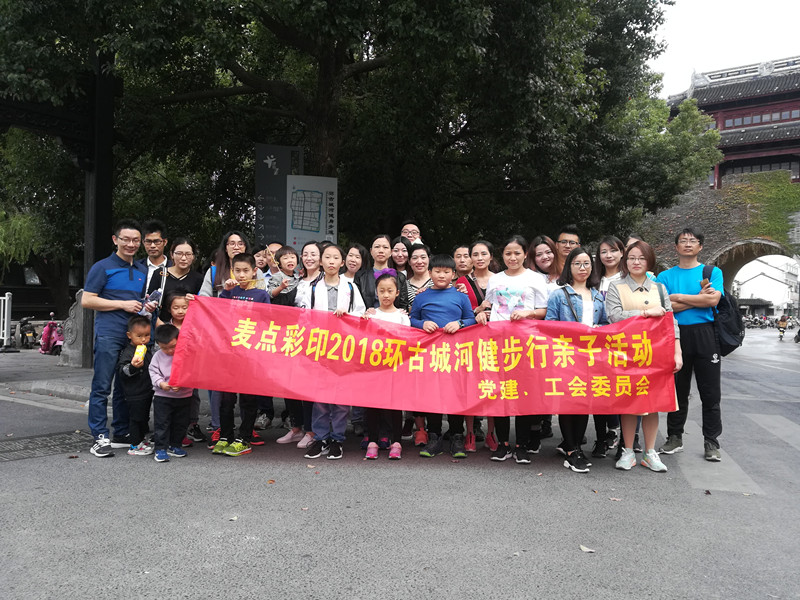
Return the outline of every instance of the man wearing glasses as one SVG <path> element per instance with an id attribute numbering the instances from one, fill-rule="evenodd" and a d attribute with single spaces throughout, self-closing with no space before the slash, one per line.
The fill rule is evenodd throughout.
<path id="1" fill-rule="evenodd" d="M 168 241 L 166 235 L 166 229 L 164 224 L 158 220 L 152 220 L 144 223 L 143 228 L 143 233 L 144 237 L 143 242 L 147 257 L 138 261 L 148 269 L 146 290 L 150 288 L 150 281 L 154 272 L 162 268 L 170 267 L 171 263 L 165 253 Z"/>
<path id="2" fill-rule="evenodd" d="M 556 242 L 561 258 L 561 265 L 572 250 L 580 245 L 580 239 L 578 233 L 577 226 L 573 224 L 563 226 L 557 237 L 557 242 Z"/>
<path id="3" fill-rule="evenodd" d="M 658 275 L 657 280 L 665 285 L 669 293 L 675 318 L 679 326 L 683 356 L 683 367 L 675 376 L 678 410 L 667 415 L 667 442 L 659 449 L 659 453 L 672 454 L 683 449 L 682 437 L 688 410 L 688 401 L 693 371 L 702 404 L 702 427 L 704 439 L 705 460 L 717 462 L 721 460 L 718 438 L 722 431 L 720 402 L 721 398 L 720 384 L 721 368 L 719 348 L 714 323 L 713 307 L 717 305 L 724 291 L 722 272 L 717 266 L 712 269 L 710 280 L 703 279 L 703 264 L 696 259 L 703 246 L 704 236 L 690 228 L 686 228 L 676 236 L 675 241 L 679 261 L 678 265 Z"/>
<path id="4" fill-rule="evenodd" d="M 129 318 L 141 310 L 147 276 L 147 268 L 133 260 L 141 244 L 141 227 L 137 221 L 124 219 L 116 225 L 112 239 L 116 249 L 110 256 L 99 261 L 92 266 L 86 278 L 82 299 L 82 307 L 96 311 L 94 334 L 94 370 L 89 401 L 88 423 L 95 442 L 90 452 L 99 458 L 114 456 L 112 448 L 129 448 L 129 415 L 119 380 L 114 381 L 117 362 L 120 351 L 130 342 L 127 336 L 127 323 Z M 110 439 L 107 423 L 107 406 L 113 380 L 114 384 L 112 400 L 114 437 Z M 147 303 L 146 309 L 151 312 L 156 304 Z"/>
<path id="5" fill-rule="evenodd" d="M 417 223 L 413 220 L 407 220 L 402 225 L 401 236 L 407 238 L 411 244 L 423 244 L 421 237 L 421 232 Z"/>

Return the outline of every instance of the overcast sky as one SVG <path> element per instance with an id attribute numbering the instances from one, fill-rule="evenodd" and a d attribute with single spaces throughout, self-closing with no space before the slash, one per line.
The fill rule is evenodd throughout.
<path id="1" fill-rule="evenodd" d="M 800 55 L 800 30 L 797 25 L 800 14 L 800 0 L 676 0 L 675 5 L 665 8 L 666 21 L 659 31 L 658 37 L 668 42 L 666 52 L 650 64 L 653 71 L 664 73 L 662 97 L 682 92 L 689 88 L 693 69 L 699 73 Z"/>

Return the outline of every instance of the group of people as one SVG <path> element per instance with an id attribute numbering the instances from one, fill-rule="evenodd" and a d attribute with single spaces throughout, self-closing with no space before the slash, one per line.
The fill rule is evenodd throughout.
<path id="1" fill-rule="evenodd" d="M 530 242 L 516 234 L 498 248 L 485 239 L 458 246 L 449 254 L 432 254 L 414 220 L 404 223 L 399 236 L 376 235 L 368 248 L 356 243 L 344 248 L 329 242 L 308 242 L 299 249 L 279 243 L 253 246 L 241 231 L 226 232 L 203 274 L 193 268 L 199 253 L 190 238 L 178 237 L 170 245 L 164 223 L 123 220 L 114 229 L 115 252 L 92 267 L 85 282 L 82 305 L 95 311 L 94 372 L 89 408 L 89 425 L 95 442 L 90 451 L 97 457 L 113 457 L 114 449 L 125 448 L 130 455 L 153 455 L 158 463 L 186 455 L 185 447 L 205 442 L 214 455 L 241 456 L 266 443 L 257 432 L 268 427 L 276 416 L 272 397 L 209 390 L 210 422 L 204 434 L 199 422 L 201 400 L 198 391 L 170 384 L 172 359 L 185 315 L 195 294 L 238 301 L 268 303 L 383 320 L 431 332 L 454 333 L 462 328 L 497 321 L 545 320 L 578 322 L 593 327 L 638 316 L 652 319 L 674 313 L 676 410 L 668 414 L 666 442 L 656 449 L 659 414 L 593 415 L 596 439 L 588 457 L 583 451 L 589 415 L 558 414 L 562 442 L 556 448 L 570 471 L 588 472 L 594 460 L 616 449 L 616 469 L 629 470 L 638 463 L 658 473 L 668 470 L 659 456 L 682 451 L 691 377 L 694 372 L 702 405 L 705 459 L 720 461 L 720 362 L 713 310 L 724 291 L 721 271 L 714 267 L 708 280 L 698 259 L 704 237 L 689 227 L 674 237 L 680 264 L 655 276 L 656 256 L 651 246 L 634 234 L 624 242 L 615 236 L 603 236 L 593 252 L 583 245 L 575 225 L 564 226 L 555 239 L 541 234 Z M 448 452 L 454 458 L 466 458 L 482 440 L 496 462 L 511 459 L 526 465 L 541 449 L 541 440 L 553 436 L 551 415 L 519 415 L 514 418 L 515 439 L 512 446 L 510 416 L 487 417 L 485 433 L 480 417 L 447 414 L 448 430 L 442 433 L 443 414 L 354 407 L 286 398 L 283 419 L 288 431 L 275 441 L 303 448 L 305 458 L 341 459 L 349 419 L 369 460 L 386 451 L 390 460 L 402 458 L 403 440 L 411 440 L 424 458 Z M 105 409 L 112 393 L 114 436 L 110 438 Z M 143 240 L 147 256 L 134 259 Z M 148 438 L 151 405 L 154 425 L 152 439 Z M 235 428 L 235 406 L 239 403 L 240 426 Z"/>

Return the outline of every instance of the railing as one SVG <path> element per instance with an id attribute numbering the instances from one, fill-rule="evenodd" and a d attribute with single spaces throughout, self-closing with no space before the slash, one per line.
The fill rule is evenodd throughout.
<path id="1" fill-rule="evenodd" d="M 11 330 L 11 320 L 12 298 L 12 294 L 9 292 L 0 297 L 0 335 L 2 338 L 2 343 L 0 347 L 7 347 L 11 346 L 12 339 Z"/>

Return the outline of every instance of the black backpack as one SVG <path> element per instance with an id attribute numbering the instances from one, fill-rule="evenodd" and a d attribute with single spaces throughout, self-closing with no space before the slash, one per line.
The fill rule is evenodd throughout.
<path id="1" fill-rule="evenodd" d="M 723 293 L 717 306 L 713 308 L 714 317 L 718 335 L 721 355 L 726 356 L 742 345 L 745 335 L 745 328 L 736 298 L 730 294 Z M 710 279 L 714 265 L 703 265 L 703 279 Z"/>

